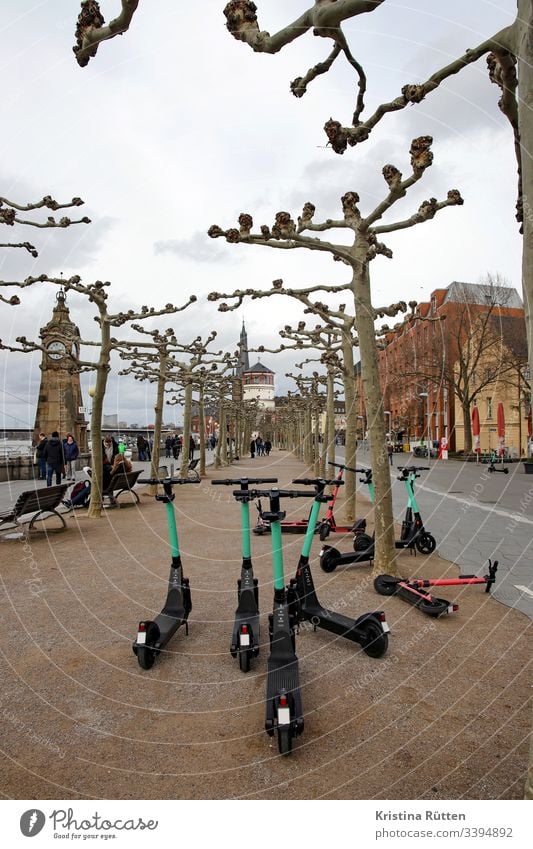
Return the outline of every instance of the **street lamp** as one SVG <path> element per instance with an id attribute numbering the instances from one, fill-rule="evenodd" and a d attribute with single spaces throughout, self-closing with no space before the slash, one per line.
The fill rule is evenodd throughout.
<path id="1" fill-rule="evenodd" d="M 418 393 L 419 398 L 427 398 L 427 428 L 428 450 L 428 462 L 431 457 L 431 437 L 430 414 L 430 399 L 429 392 L 423 391 Z"/>

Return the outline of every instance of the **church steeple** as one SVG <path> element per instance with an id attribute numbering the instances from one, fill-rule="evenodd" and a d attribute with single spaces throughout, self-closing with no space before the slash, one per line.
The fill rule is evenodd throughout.
<path id="1" fill-rule="evenodd" d="M 242 376 L 243 372 L 247 371 L 249 368 L 248 343 L 244 320 L 243 321 L 238 345 L 239 351 L 239 364 L 237 368 L 237 375 Z"/>

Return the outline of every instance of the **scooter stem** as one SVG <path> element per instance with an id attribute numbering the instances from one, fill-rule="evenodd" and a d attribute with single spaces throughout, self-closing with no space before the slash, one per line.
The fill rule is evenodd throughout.
<path id="1" fill-rule="evenodd" d="M 246 500 L 240 501 L 241 511 L 241 520 L 242 542 L 242 554 L 244 560 L 249 560 L 251 557 L 250 523 L 249 502 Z"/>
<path id="2" fill-rule="evenodd" d="M 180 556 L 178 537 L 175 515 L 172 501 L 165 504 L 167 519 L 168 531 L 172 557 L 176 558 Z"/>
<path id="3" fill-rule="evenodd" d="M 271 522 L 271 536 L 272 548 L 273 570 L 274 589 L 284 591 L 285 586 L 282 549 L 282 532 L 279 520 Z"/>
<path id="4" fill-rule="evenodd" d="M 319 500 L 314 500 L 311 511 L 305 536 L 302 547 L 302 556 L 308 558 L 311 550 L 316 524 L 320 510 L 321 504 Z"/>

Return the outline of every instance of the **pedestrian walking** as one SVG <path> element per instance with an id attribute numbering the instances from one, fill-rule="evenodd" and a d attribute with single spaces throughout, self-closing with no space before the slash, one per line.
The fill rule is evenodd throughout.
<path id="1" fill-rule="evenodd" d="M 390 465 L 393 466 L 393 447 L 392 443 L 387 444 L 387 449 Z"/>
<path id="2" fill-rule="evenodd" d="M 252 460 L 254 457 L 255 459 L 256 442 L 255 439 L 252 439 L 250 443 L 250 452 Z"/>
<path id="3" fill-rule="evenodd" d="M 190 460 L 194 459 L 194 455 L 196 448 L 195 440 L 194 439 L 192 435 L 193 434 L 190 434 L 189 441 L 189 460 Z"/>
<path id="4" fill-rule="evenodd" d="M 58 431 L 53 431 L 51 437 L 47 442 L 44 452 L 46 463 L 46 478 L 48 487 L 52 486 L 52 478 L 55 473 L 56 485 L 60 485 L 64 469 L 65 463 L 63 448 L 63 444 L 59 436 Z"/>
<path id="5" fill-rule="evenodd" d="M 173 441 L 171 436 L 167 436 L 165 440 L 165 454 L 166 458 L 170 458 L 171 456 L 172 449 L 173 445 Z"/>
<path id="6" fill-rule="evenodd" d="M 269 455 L 272 447 L 272 443 L 268 438 L 264 443 L 264 452 L 268 457 Z"/>

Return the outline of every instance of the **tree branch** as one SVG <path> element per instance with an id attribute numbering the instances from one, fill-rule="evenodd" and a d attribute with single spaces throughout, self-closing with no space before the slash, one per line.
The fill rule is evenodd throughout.
<path id="1" fill-rule="evenodd" d="M 102 41 L 110 39 L 127 31 L 129 27 L 134 14 L 138 6 L 139 0 L 121 0 L 121 13 L 106 26 L 98 4 L 97 0 L 83 0 L 78 18 L 75 34 L 76 38 L 76 44 L 73 48 L 77 63 L 82 67 L 86 66 L 91 58 L 95 56 L 99 45 Z"/>

